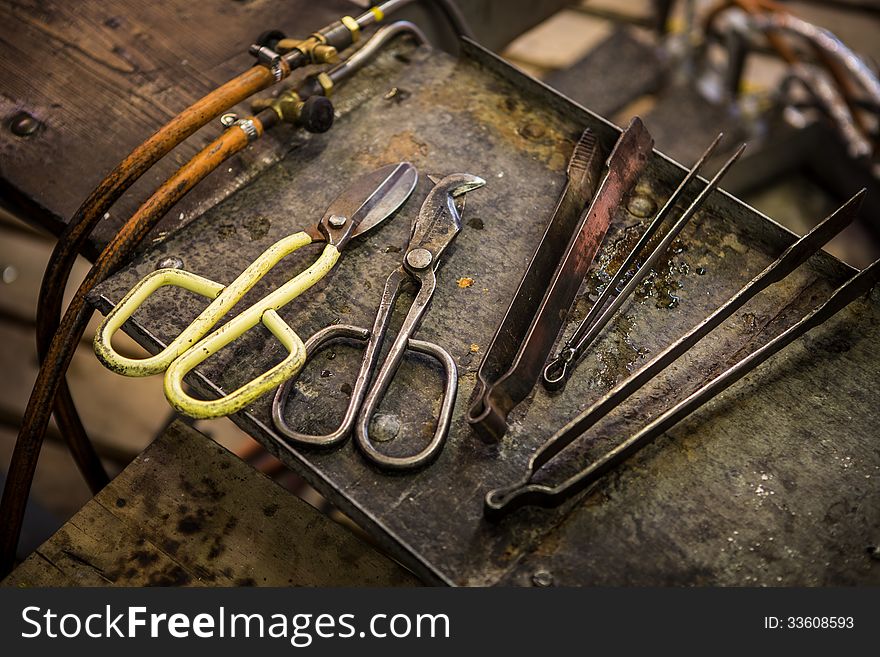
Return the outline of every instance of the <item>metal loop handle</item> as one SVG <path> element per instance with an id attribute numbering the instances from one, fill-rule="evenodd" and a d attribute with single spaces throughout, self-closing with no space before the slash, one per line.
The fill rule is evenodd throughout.
<path id="1" fill-rule="evenodd" d="M 110 311 L 97 331 L 94 344 L 96 353 L 101 362 L 111 370 L 127 376 L 149 376 L 166 370 L 172 362 L 210 331 L 223 316 L 260 280 L 283 258 L 300 248 L 311 243 L 312 239 L 306 232 L 298 232 L 280 240 L 268 248 L 231 283 L 226 286 L 189 272 L 178 269 L 160 269 L 146 276 Z M 214 299 L 181 333 L 156 355 L 140 359 L 128 358 L 118 353 L 111 344 L 112 336 L 143 304 L 155 292 L 162 286 L 177 286 Z M 299 283 L 292 298 L 301 291 Z M 278 291 L 288 287 L 293 281 L 290 281 Z M 297 276 L 294 281 L 301 281 L 301 277 Z"/>
<path id="2" fill-rule="evenodd" d="M 387 455 L 377 450 L 369 436 L 369 427 L 370 421 L 390 382 L 392 377 L 381 377 L 377 379 L 369 393 L 359 416 L 355 434 L 358 445 L 366 457 L 382 468 L 393 470 L 404 470 L 417 468 L 426 465 L 436 458 L 443 446 L 448 433 L 457 392 L 458 376 L 455 361 L 447 351 L 436 344 L 410 338 L 407 343 L 407 349 L 432 356 L 443 365 L 446 376 L 446 380 L 441 407 L 433 438 L 422 450 L 415 454 L 401 457 Z"/>
<path id="3" fill-rule="evenodd" d="M 277 390 L 272 407 L 272 416 L 275 427 L 284 436 L 294 442 L 322 447 L 328 447 L 343 441 L 350 433 L 357 415 L 364 392 L 369 381 L 369 369 L 366 356 L 360 369 L 356 383 L 352 390 L 351 398 L 340 426 L 331 433 L 323 435 L 313 435 L 296 432 L 288 425 L 284 418 L 284 411 L 296 378 L 289 379 Z M 348 338 L 367 341 L 371 335 L 370 330 L 348 325 L 332 325 L 319 331 L 305 342 L 306 362 L 326 343 L 336 339 Z"/>
<path id="4" fill-rule="evenodd" d="M 548 362 L 543 371 L 542 375 L 545 387 L 550 390 L 558 390 L 562 388 L 567 379 L 569 373 L 569 369 L 577 354 L 573 348 L 569 347 L 564 349 L 554 358 Z"/>
<path id="5" fill-rule="evenodd" d="M 333 446 L 344 440 L 351 432 L 359 416 L 364 427 L 363 434 L 358 430 L 358 443 L 366 457 L 380 467 L 398 470 L 416 468 L 433 460 L 441 449 L 447 435 L 457 391 L 457 369 L 454 360 L 446 350 L 435 344 L 410 338 L 407 343 L 407 349 L 432 356 L 443 365 L 446 376 L 443 400 L 434 437 L 426 447 L 415 455 L 403 457 L 390 457 L 376 450 L 369 438 L 368 429 L 369 421 L 384 392 L 384 388 L 376 392 L 376 385 L 370 392 L 371 407 L 362 404 L 370 382 L 369 377 L 375 358 L 371 358 L 371 354 L 365 354 L 349 403 L 340 426 L 333 432 L 323 435 L 313 435 L 300 433 L 290 428 L 284 417 L 284 411 L 295 379 L 289 379 L 278 389 L 273 403 L 272 416 L 276 429 L 284 436 L 294 442 L 321 447 Z M 313 335 L 305 344 L 306 361 L 329 341 L 347 338 L 363 341 L 369 339 L 374 350 L 378 354 L 378 344 L 370 330 L 349 325 L 334 325 L 325 328 Z"/>

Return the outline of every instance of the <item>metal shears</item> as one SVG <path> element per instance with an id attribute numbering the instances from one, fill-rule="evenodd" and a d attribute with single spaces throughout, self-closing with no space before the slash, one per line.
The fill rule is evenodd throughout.
<path id="1" fill-rule="evenodd" d="M 367 341 L 359 372 L 341 425 L 334 432 L 324 435 L 309 435 L 296 432 L 285 421 L 284 412 L 294 379 L 290 379 L 276 392 L 272 412 L 274 424 L 279 432 L 294 442 L 317 446 L 331 446 L 344 440 L 354 428 L 357 444 L 368 459 L 382 468 L 400 470 L 419 467 L 429 462 L 438 455 L 448 432 L 457 390 L 457 369 L 454 359 L 445 349 L 433 343 L 417 340 L 412 337 L 429 305 L 436 287 L 436 271 L 443 253 L 462 228 L 460 214 L 455 203 L 455 198 L 484 185 L 484 179 L 468 174 L 452 174 L 440 180 L 428 194 L 413 225 L 411 237 L 402 262 L 387 278 L 372 329 L 340 324 L 329 326 L 316 333 L 305 344 L 308 359 L 329 340 L 345 338 Z M 433 438 L 420 452 L 406 456 L 390 456 L 378 450 L 369 435 L 370 420 L 394 377 L 407 349 L 431 356 L 442 364 L 446 377 L 442 403 Z M 418 292 L 391 347 L 374 380 L 373 375 L 395 304 L 403 284 L 407 279 L 418 284 Z"/>
<path id="2" fill-rule="evenodd" d="M 198 418 L 217 417 L 237 412 L 299 371 L 305 363 L 306 349 L 301 339 L 277 313 L 280 308 L 310 288 L 330 271 L 351 239 L 373 228 L 391 215 L 408 199 L 419 178 L 415 167 L 407 161 L 383 167 L 358 179 L 334 201 L 316 225 L 283 238 L 268 248 L 228 286 L 180 269 L 162 268 L 144 277 L 107 315 L 95 336 L 95 350 L 98 357 L 109 369 L 128 376 L 147 376 L 165 371 L 164 390 L 169 403 L 180 412 Z M 191 397 L 183 390 L 183 378 L 188 372 L 261 321 L 289 352 L 284 360 L 236 390 L 218 399 L 202 400 Z M 111 344 L 111 337 L 155 291 L 164 286 L 177 286 L 213 299 L 201 314 L 159 353 L 148 358 L 132 359 L 119 354 Z M 322 252 L 312 265 L 220 327 L 210 332 L 225 314 L 284 257 L 313 242 L 327 242 Z"/>

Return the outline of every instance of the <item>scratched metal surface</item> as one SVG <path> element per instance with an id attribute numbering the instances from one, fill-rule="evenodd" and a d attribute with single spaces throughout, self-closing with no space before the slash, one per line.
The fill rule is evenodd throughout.
<path id="1" fill-rule="evenodd" d="M 531 452 L 559 426 L 716 307 L 777 256 L 793 239 L 789 233 L 724 193 L 715 193 L 675 245 L 666 262 L 613 322 L 562 393 L 551 396 L 539 388 L 511 415 L 512 428 L 500 446 L 484 446 L 463 419 L 480 359 L 554 207 L 572 144 L 585 125 L 594 128 L 608 149 L 618 133 L 613 126 L 470 45 L 459 58 L 399 45 L 337 93 L 340 116 L 331 133 L 301 139 L 288 157 L 194 223 L 169 237 L 97 289 L 92 301 L 104 311 L 164 256 L 177 255 L 191 271 L 228 283 L 273 241 L 316 219 L 350 178 L 384 163 L 408 158 L 424 173 L 470 172 L 487 178 L 488 186 L 468 195 L 463 230 L 442 262 L 436 296 L 417 336 L 444 345 L 459 363 L 459 391 L 448 444 L 435 464 L 417 473 L 386 475 L 367 465 L 351 442 L 329 452 L 290 447 L 272 431 L 269 396 L 233 419 L 373 534 L 382 545 L 427 581 L 465 585 L 530 584 L 536 572 L 545 571 L 554 584 L 677 584 L 766 585 L 880 583 L 880 562 L 871 559 L 866 547 L 880 543 L 880 451 L 876 427 L 880 371 L 874 346 L 880 336 L 880 296 L 876 291 L 794 345 L 631 460 L 589 493 L 556 510 L 524 510 L 495 525 L 482 519 L 484 492 L 519 477 Z M 553 474 L 560 476 L 621 438 L 744 353 L 789 326 L 852 271 L 824 253 L 742 309 L 673 370 L 621 407 L 578 445 Z M 370 326 L 385 278 L 399 262 L 413 219 L 428 188 L 424 178 L 399 215 L 350 246 L 330 276 L 280 312 L 303 336 L 336 321 Z M 441 391 L 440 367 L 419 356 L 407 358 L 372 427 L 375 436 L 399 434 L 384 446 L 396 453 L 429 438 Z M 360 354 L 356 346 L 340 344 L 320 353 L 300 378 L 287 413 L 291 425 L 315 431 L 328 430 L 341 416 Z M 260 327 L 205 363 L 191 383 L 203 394 L 234 388 L 283 357 L 281 347 Z M 174 336 L 206 302 L 186 293 L 166 292 L 138 314 L 126 329 L 150 349 Z M 644 221 L 621 208 L 572 314 L 581 318 L 606 274 L 619 264 Z M 638 191 L 660 205 L 684 173 L 677 164 L 656 153 Z M 244 301 L 251 302 L 317 257 L 314 245 L 288 258 Z"/>

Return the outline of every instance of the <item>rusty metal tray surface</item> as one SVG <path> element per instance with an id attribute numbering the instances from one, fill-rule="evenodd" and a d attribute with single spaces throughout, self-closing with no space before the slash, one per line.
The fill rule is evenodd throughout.
<path id="1" fill-rule="evenodd" d="M 531 452 L 559 426 L 720 304 L 792 243 L 793 235 L 724 192 L 716 192 L 675 244 L 668 259 L 610 325 L 562 393 L 552 395 L 539 388 L 511 415 L 511 429 L 499 446 L 484 445 L 463 420 L 477 367 L 552 212 L 573 144 L 584 127 L 592 127 L 608 149 L 619 134 L 615 127 L 468 42 L 458 60 L 437 51 L 397 46 L 337 93 L 338 123 L 325 135 L 296 138 L 287 157 L 220 205 L 150 249 L 94 292 L 92 302 L 105 311 L 165 256 L 179 256 L 188 270 L 227 283 L 273 241 L 317 219 L 350 178 L 382 164 L 408 158 L 426 175 L 465 171 L 486 177 L 487 187 L 468 195 L 463 228 L 440 268 L 437 294 L 417 336 L 447 347 L 459 365 L 460 386 L 448 443 L 436 463 L 417 473 L 389 475 L 371 468 L 350 442 L 332 451 L 291 448 L 272 430 L 269 395 L 233 419 L 371 533 L 384 548 L 428 582 L 467 585 L 517 584 L 598 585 L 813 585 L 880 584 L 880 565 L 867 548 L 880 542 L 880 440 L 878 434 L 880 295 L 877 290 L 793 345 L 611 474 L 596 489 L 555 510 L 526 509 L 493 525 L 482 518 L 484 492 L 520 477 Z M 577 467 L 751 350 L 785 329 L 853 272 L 824 252 L 734 316 L 669 372 L 610 415 L 558 468 Z M 396 217 L 345 252 L 341 263 L 321 283 L 280 312 L 304 337 L 335 321 L 370 326 L 387 274 L 399 263 L 413 217 L 429 185 L 424 175 L 412 199 Z M 340 419 L 361 354 L 357 346 L 340 344 L 321 353 L 300 377 L 287 417 L 299 429 L 328 430 Z M 406 358 L 373 429 L 428 440 L 441 392 L 441 373 L 418 355 Z M 192 377 L 192 386 L 204 395 L 233 389 L 284 356 L 280 345 L 261 326 L 206 362 Z M 151 351 L 178 333 L 203 308 L 204 300 L 170 290 L 141 311 L 126 329 Z M 602 280 L 621 262 L 644 220 L 621 208 L 572 313 L 582 317 Z M 685 171 L 657 151 L 636 192 L 659 207 Z M 242 303 L 249 303 L 315 258 L 316 251 L 304 249 L 284 261 Z"/>

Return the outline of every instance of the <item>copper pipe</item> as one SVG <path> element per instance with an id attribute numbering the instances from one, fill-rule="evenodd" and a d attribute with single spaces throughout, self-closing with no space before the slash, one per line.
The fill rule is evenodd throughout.
<path id="1" fill-rule="evenodd" d="M 42 362 L 47 355 L 50 342 L 58 326 L 61 313 L 64 289 L 77 256 L 82 249 L 89 235 L 113 203 L 142 175 L 171 150 L 219 114 L 275 82 L 272 72 L 266 66 L 255 66 L 208 94 L 175 117 L 129 154 L 97 187 L 80 207 L 60 237 L 47 264 L 41 286 L 37 308 L 36 336 L 38 356 Z M 107 476 L 82 427 L 65 381 L 60 383 L 56 412 L 77 464 L 94 493 L 107 483 Z"/>
<path id="2" fill-rule="evenodd" d="M 77 345 L 93 311 L 86 303 L 86 293 L 112 273 L 125 261 L 133 247 L 139 243 L 172 206 L 200 181 L 229 157 L 248 145 L 248 137 L 240 127 L 232 126 L 173 175 L 139 208 L 102 252 L 74 295 L 57 330 L 51 340 L 26 409 L 9 468 L 0 509 L 0 576 L 6 575 L 12 568 L 29 492 L 51 412 L 52 404 Z M 263 131 L 262 122 L 254 117 L 253 123 L 259 137 Z"/>

